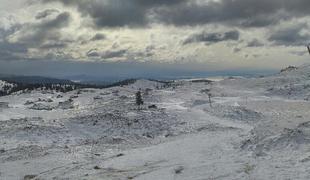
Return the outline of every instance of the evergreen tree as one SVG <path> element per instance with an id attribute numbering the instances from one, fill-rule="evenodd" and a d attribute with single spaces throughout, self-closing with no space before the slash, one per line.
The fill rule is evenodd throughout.
<path id="1" fill-rule="evenodd" d="M 138 91 L 136 94 L 136 105 L 141 106 L 139 105 L 143 105 L 144 102 L 143 101 L 141 91 Z"/>

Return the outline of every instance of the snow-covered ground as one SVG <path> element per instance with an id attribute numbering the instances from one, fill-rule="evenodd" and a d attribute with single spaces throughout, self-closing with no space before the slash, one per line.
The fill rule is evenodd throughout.
<path id="1" fill-rule="evenodd" d="M 174 180 L 230 179 L 255 179 L 260 180 L 279 179 L 310 179 L 310 104 L 308 100 L 310 93 L 310 66 L 304 66 L 299 68 L 283 72 L 273 76 L 257 78 L 230 78 L 217 82 L 181 80 L 172 83 L 168 86 L 159 82 L 140 80 L 127 86 L 104 89 L 88 89 L 78 90 L 67 93 L 57 93 L 49 91 L 37 91 L 0 97 L 0 102 L 9 104 L 0 108 L 0 179 L 10 180 L 29 179 L 103 179 L 111 180 L 126 179 Z M 145 104 L 141 107 L 135 106 L 135 93 L 141 89 Z"/>

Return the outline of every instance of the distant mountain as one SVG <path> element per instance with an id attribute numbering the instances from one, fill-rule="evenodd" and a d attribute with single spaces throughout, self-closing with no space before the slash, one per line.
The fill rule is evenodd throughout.
<path id="1" fill-rule="evenodd" d="M 117 80 L 117 79 L 109 81 L 103 82 L 105 81 L 96 81 L 100 79 L 93 78 L 93 80 L 88 76 L 81 76 L 80 78 L 84 77 L 84 81 L 70 80 L 54 78 L 38 76 L 28 76 L 10 75 L 6 75 L 0 74 L 0 96 L 8 95 L 14 92 L 26 90 L 33 90 L 37 89 L 53 90 L 62 92 L 66 92 L 71 91 L 76 89 L 87 88 L 105 88 L 119 86 L 129 85 L 134 83 L 138 80 L 134 79 Z M 85 77 L 89 78 L 87 82 Z"/>
<path id="2" fill-rule="evenodd" d="M 61 79 L 45 77 L 37 76 L 24 76 L 10 75 L 6 75 L 0 74 L 0 96 L 10 95 L 11 94 L 15 92 L 22 91 L 28 91 L 41 89 L 42 90 L 53 90 L 59 92 L 66 92 L 71 91 L 77 89 L 88 87 L 92 87 L 93 86 L 80 85 L 82 84 L 75 83 L 69 80 L 65 80 Z"/>
<path id="3" fill-rule="evenodd" d="M 65 76 L 64 78 L 72 81 L 76 83 L 85 84 L 100 85 L 104 85 L 104 86 L 113 84 L 118 82 L 121 81 L 128 79 L 127 77 L 105 77 L 97 76 L 85 75 L 81 74 L 83 75 L 79 75 Z"/>
<path id="4" fill-rule="evenodd" d="M 53 78 L 38 76 L 27 76 L 9 75 L 0 75 L 0 80 L 6 81 L 12 83 L 29 84 L 66 84 L 71 85 L 75 84 L 73 81 L 61 79 Z"/>

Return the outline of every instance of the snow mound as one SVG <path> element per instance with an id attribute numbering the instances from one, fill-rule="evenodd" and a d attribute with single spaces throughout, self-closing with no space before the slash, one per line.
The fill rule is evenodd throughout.
<path id="1" fill-rule="evenodd" d="M 1 157 L 1 159 L 3 162 L 10 161 L 15 161 L 27 159 L 31 159 L 44 156 L 45 154 L 46 156 L 46 152 L 45 152 L 43 147 L 36 145 L 30 145 L 28 146 L 23 146 L 15 148 L 10 150 L 10 153 L 8 153 L 4 152 Z"/>
<path id="2" fill-rule="evenodd" d="M 225 132 L 233 130 L 240 130 L 239 128 L 228 126 L 223 126 L 219 124 L 210 124 L 202 127 L 200 127 L 196 129 L 198 132 L 203 131 L 220 131 Z"/>
<path id="3" fill-rule="evenodd" d="M 194 108 L 194 106 L 198 106 L 202 105 L 209 104 L 209 101 L 207 100 L 195 100 L 192 105 Z"/>
<path id="4" fill-rule="evenodd" d="M 253 150 L 258 155 L 264 154 L 264 152 L 267 152 L 273 150 L 284 150 L 288 148 L 295 150 L 306 144 L 310 144 L 310 121 L 303 123 L 299 124 L 297 128 L 291 129 L 286 128 L 279 134 L 273 136 L 269 136 L 265 137 L 262 138 L 254 134 L 250 139 L 245 140 L 242 144 L 241 148 Z"/>
<path id="5" fill-rule="evenodd" d="M 0 121 L 0 137 L 5 143 L 4 147 L 10 148 L 21 148 L 30 144 L 34 144 L 39 145 L 45 147 L 53 144 L 53 142 L 57 142 L 57 146 L 58 145 L 64 144 L 66 139 L 68 139 L 69 135 L 65 128 L 60 125 L 45 124 L 42 118 L 38 117 L 34 117 L 32 118 L 28 118 L 12 119 L 5 121 Z M 20 143 L 14 143 L 18 141 Z"/>
<path id="6" fill-rule="evenodd" d="M 63 102 L 59 102 L 58 107 L 58 108 L 66 110 L 64 109 L 73 109 L 75 107 L 73 103 L 73 100 L 71 99 L 68 100 Z"/>
<path id="7" fill-rule="evenodd" d="M 32 106 L 28 109 L 39 110 L 43 110 L 50 111 L 54 109 L 55 107 L 45 104 L 41 103 L 34 103 L 36 104 L 32 104 L 34 105 Z"/>
<path id="8" fill-rule="evenodd" d="M 293 67 L 289 67 L 285 69 L 280 73 L 270 76 L 263 77 L 257 78 L 233 79 L 226 79 L 222 81 L 218 82 L 218 84 L 227 87 L 220 90 L 223 92 L 230 94 L 231 92 L 235 93 L 234 91 L 240 92 L 240 88 L 244 88 L 247 90 L 251 90 L 264 92 L 265 95 L 272 96 L 278 96 L 287 98 L 302 99 L 306 100 L 310 99 L 310 65 L 305 65 L 297 68 Z M 244 95 L 243 93 L 239 95 Z M 215 94 L 218 92 L 214 92 Z M 230 90 L 227 92 L 225 91 Z"/>
<path id="9" fill-rule="evenodd" d="M 274 77 L 272 77 L 268 79 L 273 80 L 273 85 L 272 85 L 268 88 L 268 92 L 270 95 L 285 96 L 289 98 L 302 99 L 309 100 L 310 96 L 310 65 L 305 65 L 297 68 L 295 67 L 289 67 Z"/>
<path id="10" fill-rule="evenodd" d="M 255 122 L 262 119 L 263 118 L 263 114 L 247 108 L 242 106 L 228 106 L 222 105 L 216 104 L 218 105 L 213 105 L 213 107 L 209 107 L 204 109 L 204 111 L 205 111 L 212 115 L 217 117 L 243 121 L 250 122 Z"/>
<path id="11" fill-rule="evenodd" d="M 164 135 L 171 131 L 171 127 L 176 124 L 176 120 L 168 116 L 165 112 L 158 110 L 159 111 L 145 112 L 136 112 L 133 116 L 128 116 L 127 113 L 118 112 L 108 113 L 95 114 L 79 117 L 74 118 L 69 120 L 69 123 L 65 125 L 67 127 L 77 136 L 79 137 L 87 135 L 88 138 L 96 139 L 101 138 L 111 139 L 111 137 L 120 137 L 123 139 L 149 138 L 153 138 L 157 136 Z"/>
<path id="12" fill-rule="evenodd" d="M 130 88 L 138 90 L 141 89 L 141 90 L 152 89 L 157 89 L 155 88 L 161 87 L 165 84 L 163 83 L 150 80 L 140 79 L 138 80 L 134 83 L 128 86 L 130 87 Z"/>

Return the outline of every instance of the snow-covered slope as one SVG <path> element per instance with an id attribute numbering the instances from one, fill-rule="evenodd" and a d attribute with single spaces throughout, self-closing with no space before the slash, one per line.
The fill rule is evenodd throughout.
<path id="1" fill-rule="evenodd" d="M 139 89 L 143 90 L 148 89 L 153 89 L 160 88 L 165 84 L 163 83 L 157 82 L 152 80 L 140 79 L 139 78 L 136 82 L 128 86 L 131 88 L 139 90 Z"/>
<path id="2" fill-rule="evenodd" d="M 252 78 L 246 79 L 248 78 L 227 79 L 220 82 L 221 85 L 231 87 L 228 89 L 234 88 L 231 90 L 237 89 L 237 90 L 241 88 L 252 91 L 255 90 L 260 90 L 264 95 L 277 96 L 293 99 L 310 99 L 310 65 L 306 65 L 296 68 L 290 68 L 272 76 L 268 76 L 259 78 Z"/>
<path id="3" fill-rule="evenodd" d="M 19 179 L 103 179 L 112 180 L 139 179 L 143 180 L 166 179 L 194 180 L 199 179 L 260 179 L 310 179 L 310 120 L 310 102 L 304 99 L 308 91 L 298 89 L 299 85 L 308 83 L 309 65 L 297 69 L 268 77 L 247 79 L 243 78 L 231 79 L 211 83 L 200 81 L 181 80 L 169 84 L 146 80 L 139 80 L 130 85 L 103 89 L 85 89 L 64 93 L 58 93 L 51 91 L 36 91 L 0 97 L 0 102 L 9 102 L 8 108 L 0 108 L 0 179 L 12 180 Z M 140 89 L 145 104 L 139 107 L 135 106 L 135 93 Z M 286 95 L 286 84 L 292 84 L 293 93 Z M 281 93 L 277 90 L 282 89 Z"/>

